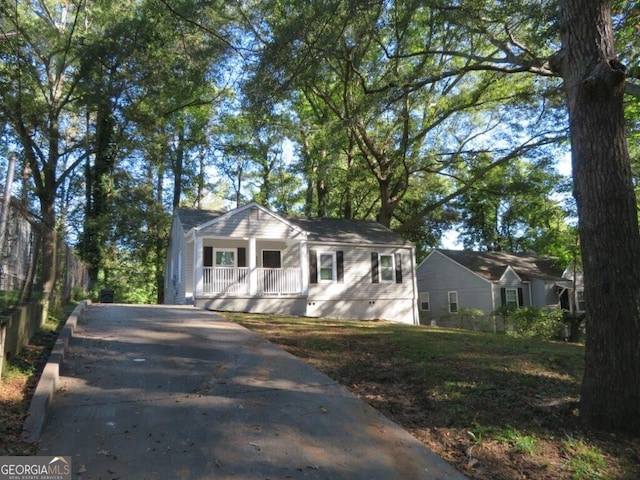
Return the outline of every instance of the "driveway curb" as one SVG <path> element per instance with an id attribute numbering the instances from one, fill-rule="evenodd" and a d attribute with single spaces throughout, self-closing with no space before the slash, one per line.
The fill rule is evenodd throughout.
<path id="1" fill-rule="evenodd" d="M 74 332 L 78 321 L 86 306 L 91 305 L 91 300 L 82 300 L 69 316 L 60 332 L 41 375 L 31 401 L 28 412 L 23 424 L 22 438 L 27 442 L 36 443 L 39 439 L 42 432 L 51 403 L 58 386 L 60 369 L 64 360 L 65 351 Z"/>

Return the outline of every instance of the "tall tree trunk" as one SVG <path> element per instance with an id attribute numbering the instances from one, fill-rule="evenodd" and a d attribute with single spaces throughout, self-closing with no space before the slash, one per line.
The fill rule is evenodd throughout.
<path id="1" fill-rule="evenodd" d="M 57 274 L 57 260 L 58 238 L 56 226 L 56 215 L 55 204 L 57 191 L 56 166 L 59 158 L 60 138 L 59 123 L 55 112 L 51 112 L 48 121 L 48 145 L 49 149 L 47 161 L 42 170 L 42 179 L 37 188 L 37 193 L 40 203 L 40 212 L 43 224 L 42 241 L 42 266 L 41 270 L 42 286 L 42 293 L 43 321 L 47 321 L 51 302 L 54 296 Z M 32 165 L 34 171 L 37 171 L 37 165 Z M 35 160 L 35 154 L 30 157 Z"/>
<path id="2" fill-rule="evenodd" d="M 346 173 L 347 181 L 344 187 L 344 194 L 342 212 L 343 218 L 349 219 L 353 219 L 353 184 L 356 183 L 352 180 L 356 175 L 356 168 L 354 167 L 355 159 L 355 151 L 356 143 L 352 133 L 349 136 L 349 141 L 346 153 Z"/>
<path id="3" fill-rule="evenodd" d="M 199 161 L 199 169 L 197 179 L 196 209 L 202 209 L 202 202 L 205 196 L 205 170 L 206 150 L 202 145 L 200 148 L 198 157 Z"/>
<path id="4" fill-rule="evenodd" d="M 33 223 L 32 228 L 34 233 L 33 238 L 32 254 L 31 255 L 29 265 L 24 283 L 21 290 L 20 303 L 24 303 L 32 299 L 33 287 L 33 283 L 36 276 L 37 267 L 41 259 L 42 230 L 43 230 L 41 223 Z"/>
<path id="5" fill-rule="evenodd" d="M 179 130 L 175 154 L 175 161 L 173 165 L 174 184 L 172 205 L 173 209 L 178 208 L 182 194 L 182 181 L 184 166 L 184 158 L 185 150 L 184 146 L 185 138 L 184 125 L 181 125 Z"/>
<path id="6" fill-rule="evenodd" d="M 640 242 L 636 203 L 626 142 L 623 112 L 623 97 L 625 70 L 615 57 L 610 0 L 561 0 L 562 49 L 559 66 L 564 80 L 569 113 L 575 197 L 578 209 L 580 241 L 582 247 L 586 306 L 586 353 L 580 412 L 582 420 L 594 427 L 640 434 L 640 281 Z"/>
<path id="7" fill-rule="evenodd" d="M 57 250 L 58 244 L 57 231 L 55 226 L 56 222 L 55 205 L 55 190 L 53 195 L 40 195 L 41 209 L 41 216 L 43 222 L 41 252 L 42 269 L 41 267 L 42 293 L 43 321 L 47 320 L 51 303 L 54 293 L 57 274 Z"/>
<path id="8" fill-rule="evenodd" d="M 94 147 L 95 155 L 94 166 L 90 167 L 89 158 L 85 168 L 87 186 L 86 190 L 85 221 L 81 251 L 83 260 L 87 261 L 91 288 L 97 284 L 100 272 L 104 270 L 104 254 L 108 241 L 109 232 L 111 228 L 112 196 L 112 178 L 115 167 L 116 155 L 116 149 L 114 145 L 114 136 L 115 122 L 109 98 L 102 98 L 99 103 L 96 110 L 96 137 Z"/>
<path id="9" fill-rule="evenodd" d="M 378 180 L 380 196 L 380 207 L 377 214 L 377 222 L 390 229 L 393 214 L 397 205 L 397 201 L 395 198 L 391 198 L 390 191 L 391 191 L 390 184 L 390 179 L 379 177 Z"/>

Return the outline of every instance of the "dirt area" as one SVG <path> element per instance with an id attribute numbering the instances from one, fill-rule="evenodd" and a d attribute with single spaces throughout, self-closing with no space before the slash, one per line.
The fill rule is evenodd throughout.
<path id="1" fill-rule="evenodd" d="M 0 456 L 13 456 L 34 455 L 36 446 L 24 441 L 21 437 L 24 419 L 28 410 L 31 398 L 36 388 L 39 377 L 55 339 L 55 334 L 36 335 L 32 342 L 21 353 L 6 370 L 4 375 L 0 381 Z"/>

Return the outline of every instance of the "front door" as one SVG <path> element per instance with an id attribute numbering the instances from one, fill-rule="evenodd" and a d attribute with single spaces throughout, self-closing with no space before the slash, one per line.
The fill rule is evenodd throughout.
<path id="1" fill-rule="evenodd" d="M 263 293 L 278 294 L 281 290 L 281 272 L 270 269 L 281 269 L 281 252 L 276 250 L 262 250 L 262 264 L 263 268 L 262 289 Z"/>
<path id="2" fill-rule="evenodd" d="M 278 250 L 263 250 L 262 255 L 262 264 L 263 268 L 281 268 L 281 252 Z"/>

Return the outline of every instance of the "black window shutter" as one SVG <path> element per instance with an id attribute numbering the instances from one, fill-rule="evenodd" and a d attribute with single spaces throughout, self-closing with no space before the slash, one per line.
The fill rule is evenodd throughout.
<path id="1" fill-rule="evenodd" d="M 518 297 L 519 307 L 523 307 L 523 290 L 522 288 L 518 288 Z"/>
<path id="2" fill-rule="evenodd" d="M 505 288 L 501 288 L 500 290 L 501 296 L 501 304 L 502 306 L 506 306 L 506 290 Z"/>
<path id="3" fill-rule="evenodd" d="M 204 247 L 203 248 L 203 266 L 206 267 L 212 267 L 213 265 L 213 247 L 206 246 Z"/>
<path id="4" fill-rule="evenodd" d="M 337 282 L 340 283 L 344 283 L 344 256 L 343 251 L 336 251 L 336 262 Z"/>
<path id="5" fill-rule="evenodd" d="M 399 283 L 398 284 L 403 282 L 402 272 L 402 268 L 401 259 L 402 257 L 400 253 L 396 253 L 395 256 L 395 271 L 396 283 Z"/>
<path id="6" fill-rule="evenodd" d="M 238 247 L 238 258 L 237 263 L 238 267 L 245 267 L 247 266 L 246 257 L 246 248 L 242 247 Z"/>
<path id="7" fill-rule="evenodd" d="M 376 252 L 371 252 L 371 267 L 372 283 L 379 283 L 378 262 L 378 253 Z"/>
<path id="8" fill-rule="evenodd" d="M 309 263 L 310 283 L 315 284 L 313 283 L 318 283 L 317 260 L 317 254 L 316 250 L 309 250 Z"/>

